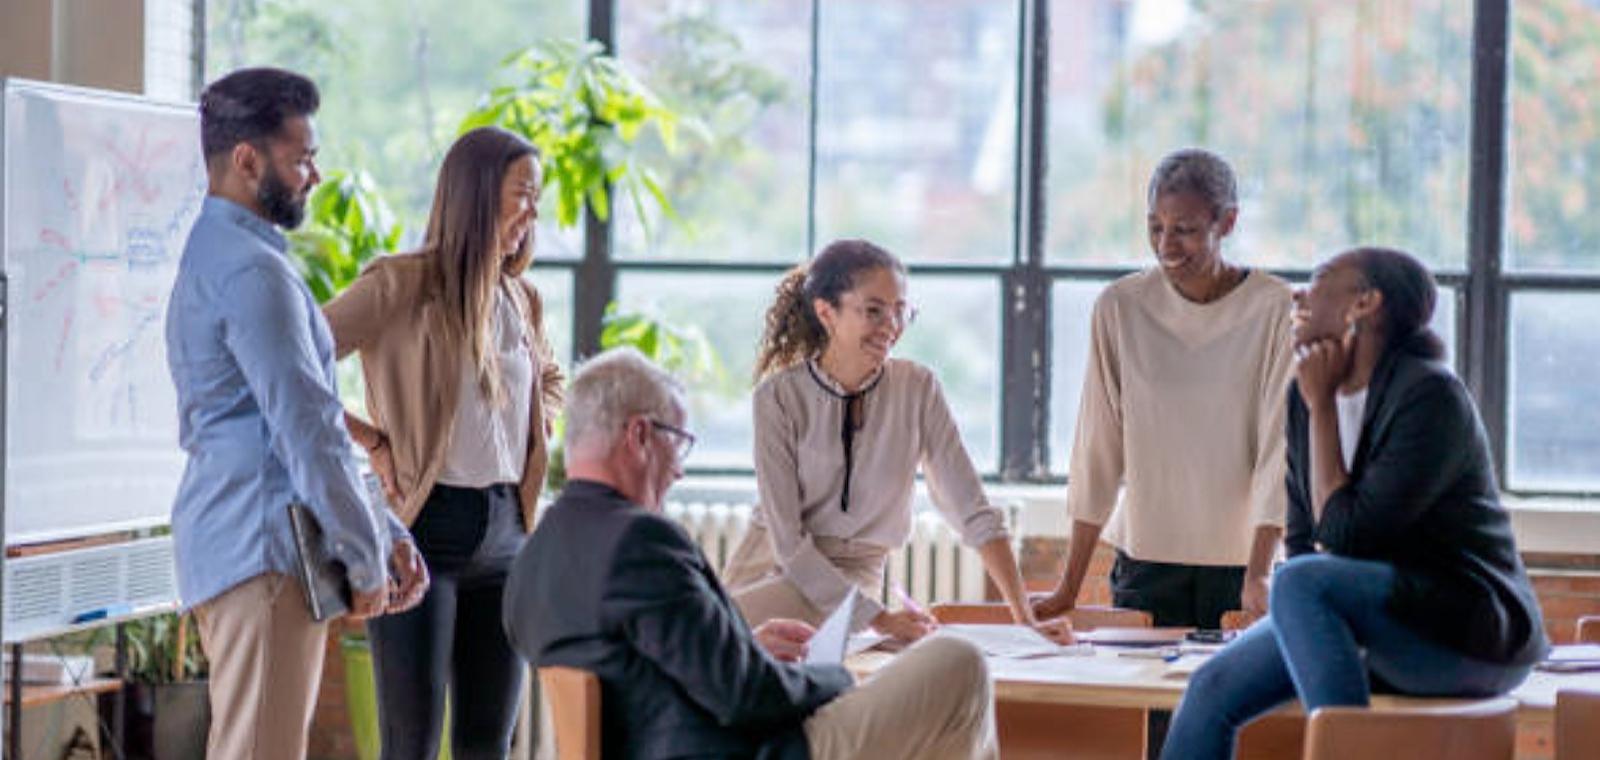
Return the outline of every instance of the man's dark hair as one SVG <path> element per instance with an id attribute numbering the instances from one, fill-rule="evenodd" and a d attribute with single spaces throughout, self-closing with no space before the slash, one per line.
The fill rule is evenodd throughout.
<path id="1" fill-rule="evenodd" d="M 283 69 L 262 67 L 239 69 L 211 83 L 200 95 L 201 135 L 203 152 L 208 162 L 219 155 L 230 151 L 240 142 L 256 143 L 278 133 L 287 119 L 314 114 L 319 107 L 320 97 L 315 84 L 306 77 Z"/>

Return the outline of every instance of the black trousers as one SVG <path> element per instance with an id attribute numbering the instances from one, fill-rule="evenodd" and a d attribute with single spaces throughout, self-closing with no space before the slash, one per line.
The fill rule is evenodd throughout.
<path id="1" fill-rule="evenodd" d="M 1242 584 L 1245 568 L 1238 566 L 1198 566 L 1137 560 L 1118 550 L 1110 576 L 1112 599 L 1115 606 L 1141 610 L 1151 613 L 1157 627 L 1191 627 L 1219 629 L 1222 613 L 1240 608 Z M 1161 753 L 1172 713 L 1164 710 L 1150 710 L 1147 725 L 1147 758 L 1157 758 Z"/>
<path id="2" fill-rule="evenodd" d="M 1190 627 L 1217 629 L 1223 612 L 1240 609 L 1242 584 L 1245 568 L 1241 566 L 1198 566 L 1137 560 L 1119 550 L 1109 577 L 1114 606 L 1151 612 L 1157 627 Z"/>
<path id="3" fill-rule="evenodd" d="M 381 755 L 384 760 L 434 760 L 438 755 L 448 687 L 450 696 L 451 748 L 455 760 L 502 759 L 508 756 L 525 667 L 507 641 L 502 624 L 502 595 L 508 569 L 525 536 L 516 485 L 499 484 L 482 489 L 435 486 L 411 530 L 429 569 L 432 583 L 421 604 L 408 612 L 376 618 L 366 623 L 372 648 L 380 714 Z"/>

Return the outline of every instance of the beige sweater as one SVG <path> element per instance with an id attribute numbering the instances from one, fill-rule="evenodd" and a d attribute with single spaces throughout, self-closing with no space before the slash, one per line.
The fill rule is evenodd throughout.
<path id="1" fill-rule="evenodd" d="M 1290 287 L 1278 277 L 1254 270 L 1229 294 L 1209 304 L 1197 304 L 1182 297 L 1159 270 L 1151 269 L 1119 279 L 1103 292 L 1094 306 L 1089 353 L 1069 471 L 1068 506 L 1071 518 L 1106 527 L 1104 538 L 1138 560 L 1216 566 L 1247 564 L 1255 530 L 1262 525 L 1283 526 L 1286 506 L 1285 395 L 1291 366 Z"/>

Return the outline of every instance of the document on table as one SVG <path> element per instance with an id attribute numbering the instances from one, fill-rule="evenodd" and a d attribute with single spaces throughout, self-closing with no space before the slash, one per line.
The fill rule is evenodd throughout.
<path id="1" fill-rule="evenodd" d="M 952 624 L 939 626 L 938 632 L 964 639 L 977 646 L 989 656 L 1018 659 L 1057 656 L 1085 656 L 1093 654 L 1093 648 L 1088 644 L 1059 645 L 1028 626 L 1019 625 Z"/>
<path id="2" fill-rule="evenodd" d="M 856 601 L 856 592 L 851 592 L 817 630 L 808 643 L 808 650 L 805 660 L 806 664 L 843 664 L 850 637 L 850 626 Z"/>
<path id="3" fill-rule="evenodd" d="M 1536 664 L 1535 668 L 1548 672 L 1583 672 L 1600 670 L 1600 645 L 1590 644 L 1580 644 L 1576 645 L 1554 645 L 1544 661 Z"/>

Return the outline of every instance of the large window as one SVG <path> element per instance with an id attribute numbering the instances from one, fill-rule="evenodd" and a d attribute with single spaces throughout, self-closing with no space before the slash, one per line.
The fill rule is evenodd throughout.
<path id="1" fill-rule="evenodd" d="M 373 0 L 325 6 L 302 0 L 208 0 L 208 68 L 272 62 L 308 70 L 325 86 L 322 138 L 329 167 L 358 166 L 375 175 L 414 235 L 424 219 L 437 161 L 464 109 L 491 83 L 500 58 L 542 36 L 594 36 L 609 45 L 654 93 L 683 117 L 674 146 L 649 137 L 643 151 L 675 213 L 621 203 L 587 248 L 577 231 L 542 230 L 536 279 L 563 355 L 592 352 L 605 297 L 706 339 L 717 360 L 693 379 L 692 415 L 702 435 L 691 468 L 749 471 L 751 363 L 774 283 L 832 238 L 867 237 L 897 253 L 911 266 L 910 297 L 923 309 L 898 350 L 937 372 L 980 470 L 1011 479 L 1059 479 L 1067 474 L 1093 301 L 1110 280 L 1148 265 L 1145 184 L 1159 157 L 1180 146 L 1204 145 L 1226 156 L 1240 173 L 1241 219 L 1225 250 L 1233 260 L 1302 282 L 1315 262 L 1358 242 L 1391 245 L 1415 252 L 1438 272 L 1442 295 L 1434 323 L 1478 397 L 1509 488 L 1521 492 L 1600 492 L 1600 415 L 1588 393 L 1600 348 L 1587 326 L 1600 318 L 1600 97 L 1600 3 L 1595 0 L 671 0 L 414 0 L 402 15 Z"/>
<path id="2" fill-rule="evenodd" d="M 1051 5 L 1049 255 L 1052 261 L 1143 264 L 1149 257 L 1144 230 L 1146 180 L 1159 157 L 1178 146 L 1203 145 L 1226 156 L 1241 174 L 1241 218 L 1231 245 L 1235 258 L 1262 267 L 1308 267 L 1339 247 L 1358 241 L 1398 244 L 1437 266 L 1460 268 L 1465 261 L 1472 0 L 1217 0 L 1054 0 Z"/>
<path id="3" fill-rule="evenodd" d="M 1595 406 L 1594 379 L 1600 376 L 1600 339 L 1592 329 L 1600 314 L 1600 142 L 1600 2 L 1589 0 L 1525 0 L 1513 6 L 1511 80 L 1511 186 L 1504 273 L 1496 290 L 1509 291 L 1507 349 L 1501 365 L 1507 367 L 1506 482 L 1515 490 L 1600 492 L 1600 410 Z"/>

